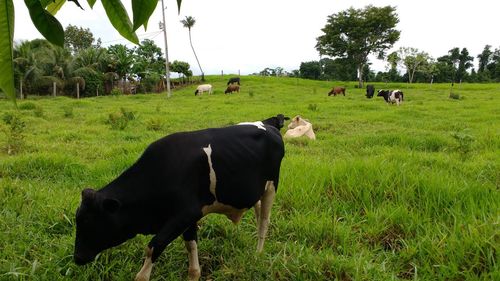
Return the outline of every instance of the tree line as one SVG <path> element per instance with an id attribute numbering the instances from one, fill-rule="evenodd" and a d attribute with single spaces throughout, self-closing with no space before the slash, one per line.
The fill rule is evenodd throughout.
<path id="1" fill-rule="evenodd" d="M 108 94 L 115 88 L 122 93 L 162 91 L 164 86 L 165 60 L 162 54 L 162 50 L 152 40 L 144 39 L 139 46 L 131 48 L 121 44 L 112 45 L 106 48 L 101 46 L 101 39 L 95 40 L 89 29 L 69 25 L 65 30 L 65 43 L 63 48 L 50 44 L 46 39 L 36 39 L 29 41 L 18 42 L 14 44 L 14 79 L 16 83 L 16 90 L 22 97 L 31 94 L 49 94 L 56 90 L 58 94 L 74 95 L 78 88 L 82 96 L 92 96 Z M 185 81 L 192 76 L 189 64 L 181 61 L 173 61 L 170 65 L 171 70 L 180 74 Z"/>
<path id="2" fill-rule="evenodd" d="M 435 59 L 425 52 L 413 47 L 401 47 L 396 51 L 386 54 L 389 49 L 399 40 L 400 32 L 394 28 L 399 21 L 395 6 L 377 7 L 370 5 L 360 9 L 351 8 L 328 16 L 327 23 L 322 30 L 323 34 L 317 38 L 316 48 L 320 55 L 321 59 L 317 61 L 302 62 L 298 71 L 291 72 L 303 78 L 321 80 L 334 80 L 349 81 L 358 80 L 360 88 L 365 81 L 404 82 L 482 82 L 500 82 L 500 47 L 493 50 L 491 45 L 486 45 L 481 53 L 476 56 L 479 61 L 477 70 L 473 66 L 474 58 L 466 48 L 452 48 L 446 54 Z M 380 71 L 376 73 L 370 68 L 371 64 L 368 60 L 369 54 L 374 54 L 380 59 L 384 59 L 387 63 L 386 71 Z M 400 74 L 399 68 L 403 70 L 403 74 Z"/>

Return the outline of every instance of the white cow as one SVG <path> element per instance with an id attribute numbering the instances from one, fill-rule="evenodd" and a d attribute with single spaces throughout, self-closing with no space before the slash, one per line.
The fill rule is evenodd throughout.
<path id="1" fill-rule="evenodd" d="M 201 95 L 202 93 L 206 91 L 210 94 L 212 94 L 212 85 L 210 84 L 203 84 L 198 86 L 195 92 L 195 95 Z"/>
<path id="2" fill-rule="evenodd" d="M 288 126 L 288 130 L 286 132 L 284 136 L 286 138 L 294 138 L 299 137 L 304 135 L 310 139 L 316 140 L 315 134 L 313 130 L 312 124 L 305 119 L 304 120 L 301 116 L 297 116 L 293 118 L 291 122 Z"/>

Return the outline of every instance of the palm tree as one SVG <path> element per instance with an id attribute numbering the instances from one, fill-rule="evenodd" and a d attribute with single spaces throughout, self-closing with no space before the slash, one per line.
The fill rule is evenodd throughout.
<path id="1" fill-rule="evenodd" d="M 191 29 L 194 25 L 196 21 L 195 20 L 194 18 L 190 16 L 186 16 L 185 19 L 180 21 L 186 29 L 188 27 L 190 44 L 196 59 L 201 72 L 202 77 L 202 81 L 204 81 L 204 73 L 202 69 L 198 59 L 192 43 L 191 33 Z"/>
<path id="2" fill-rule="evenodd" d="M 38 83 L 43 75 L 43 63 L 39 57 L 40 49 L 43 53 L 46 46 L 41 46 L 33 41 L 23 41 L 14 45 L 14 60 L 13 58 L 15 75 L 19 80 L 19 90 L 21 99 L 27 97 L 27 93 L 35 89 L 38 85 Z"/>

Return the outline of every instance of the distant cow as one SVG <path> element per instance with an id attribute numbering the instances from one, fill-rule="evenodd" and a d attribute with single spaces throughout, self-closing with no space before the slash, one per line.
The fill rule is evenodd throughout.
<path id="1" fill-rule="evenodd" d="M 315 134 L 313 130 L 312 125 L 308 120 L 304 119 L 300 116 L 293 117 L 291 122 L 288 126 L 288 129 L 283 137 L 288 138 L 294 138 L 299 137 L 304 135 L 309 138 L 314 140 L 315 138 L 316 140 Z"/>
<path id="2" fill-rule="evenodd" d="M 202 92 L 208 92 L 208 94 L 212 94 L 212 85 L 208 84 L 203 84 L 198 86 L 195 92 L 195 95 L 200 95 L 204 93 Z"/>
<path id="3" fill-rule="evenodd" d="M 281 114 L 262 121 L 250 122 L 222 128 L 215 128 L 171 134 L 150 144 L 139 159 L 119 176 L 100 190 L 84 189 L 81 195 L 81 203 L 76 212 L 76 232 L 74 258 L 75 264 L 82 265 L 91 262 L 103 250 L 119 245 L 139 234 L 154 235 L 147 246 L 144 265 L 136 276 L 136 280 L 149 280 L 153 265 L 164 250 L 173 240 L 182 235 L 188 252 L 189 262 L 188 276 L 190 280 L 198 280 L 201 274 L 198 260 L 197 241 L 197 222 L 209 213 L 225 214 L 233 223 L 238 223 L 246 210 L 254 207 L 257 220 L 257 252 L 262 252 L 270 218 L 270 212 L 278 186 L 281 162 L 285 152 L 284 145 L 279 129 L 287 118 Z"/>
<path id="4" fill-rule="evenodd" d="M 227 83 L 227 85 L 233 84 L 234 83 L 238 83 L 236 84 L 240 85 L 240 77 L 232 77 L 232 79 L 231 77 Z"/>
<path id="5" fill-rule="evenodd" d="M 366 97 L 368 98 L 372 98 L 374 94 L 375 90 L 375 89 L 374 85 L 370 84 L 368 86 L 367 84 L 366 91 Z"/>
<path id="6" fill-rule="evenodd" d="M 232 85 L 229 85 L 225 91 L 225 94 L 230 94 L 234 92 L 238 92 L 238 94 L 240 90 L 240 86 L 239 85 L 235 85 L 231 84 Z"/>
<path id="7" fill-rule="evenodd" d="M 334 87 L 328 94 L 328 96 L 335 95 L 333 96 L 340 95 L 342 93 L 345 97 L 345 89 L 346 91 L 345 87 Z"/>
<path id="8" fill-rule="evenodd" d="M 390 91 L 388 90 L 379 90 L 377 96 L 382 97 L 383 97 L 386 102 L 389 103 L 396 103 L 399 107 L 399 104 L 403 102 L 404 98 L 403 92 L 399 90 Z"/>

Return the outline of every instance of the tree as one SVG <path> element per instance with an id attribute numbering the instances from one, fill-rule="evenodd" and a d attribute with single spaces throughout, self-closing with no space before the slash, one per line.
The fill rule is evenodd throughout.
<path id="1" fill-rule="evenodd" d="M 13 53 L 14 16 L 14 9 L 13 0 L 0 0 L 0 74 L 0 89 L 15 102 L 14 72 Z M 154 11 L 157 4 L 157 0 L 141 1 L 132 1 L 133 23 L 130 19 L 124 6 L 121 1 L 101 1 L 111 23 L 122 36 L 132 42 L 138 44 L 139 40 L 135 32 L 141 26 L 147 27 L 148 20 Z M 64 47 L 64 31 L 61 24 L 54 16 L 66 2 L 72 2 L 81 8 L 77 0 L 68 1 L 64 0 L 24 0 L 30 14 L 32 21 L 35 26 L 44 37 L 52 43 L 61 47 Z M 88 0 L 89 7 L 93 8 L 96 0 Z M 182 0 L 176 0 L 179 13 Z"/>
<path id="2" fill-rule="evenodd" d="M 149 39 L 144 39 L 139 46 L 133 49 L 133 57 L 134 61 L 132 69 L 132 72 L 136 74 L 142 78 L 148 73 L 154 73 L 161 74 L 164 72 L 165 64 L 165 60 L 162 55 L 162 49 L 156 45 L 154 41 Z"/>
<path id="3" fill-rule="evenodd" d="M 328 80 L 351 81 L 357 79 L 357 67 L 355 63 L 351 59 L 345 58 L 337 58 L 333 60 L 329 58 L 322 58 L 319 62 L 321 66 L 322 71 L 321 80 Z"/>
<path id="4" fill-rule="evenodd" d="M 317 61 L 311 61 L 309 62 L 302 62 L 299 69 L 301 78 L 312 79 L 318 80 L 320 78 L 321 74 L 321 66 L 319 62 Z"/>
<path id="5" fill-rule="evenodd" d="M 72 54 L 76 54 L 79 51 L 91 47 L 94 41 L 94 37 L 92 33 L 89 28 L 83 29 L 85 28 L 75 26 L 70 24 L 66 28 L 64 34 L 64 46 L 71 51 Z"/>
<path id="6" fill-rule="evenodd" d="M 189 16 L 186 16 L 184 20 L 181 20 L 181 22 L 185 28 L 188 28 L 190 44 L 196 60 L 201 72 L 201 80 L 204 81 L 205 81 L 204 77 L 204 73 L 202 69 L 197 56 L 194 48 L 192 42 L 191 32 L 191 28 L 193 27 L 196 22 L 196 21 L 193 17 Z"/>
<path id="7" fill-rule="evenodd" d="M 185 77 L 191 77 L 192 75 L 192 70 L 191 72 L 189 63 L 181 61 L 174 60 L 174 61 L 171 65 L 171 69 L 174 73 L 175 72 L 182 74 Z"/>
<path id="8" fill-rule="evenodd" d="M 108 53 L 113 64 L 112 68 L 115 69 L 111 72 L 115 72 L 122 81 L 122 91 L 125 92 L 125 84 L 127 78 L 131 72 L 131 68 L 133 64 L 133 57 L 132 52 L 134 51 L 129 49 L 124 45 L 120 44 L 116 44 L 108 47 Z"/>
<path id="9" fill-rule="evenodd" d="M 420 51 L 416 48 L 408 47 L 401 47 L 397 53 L 397 57 L 396 62 L 402 65 L 406 70 L 408 77 L 408 82 L 413 83 L 416 72 L 423 72 L 429 63 L 431 57 L 426 52 Z M 396 58 L 392 58 L 393 60 Z"/>
<path id="10" fill-rule="evenodd" d="M 460 53 L 458 57 L 458 61 L 457 78 L 456 76 L 457 81 L 461 81 L 466 79 L 469 75 L 467 71 L 469 69 L 473 66 L 473 57 L 469 55 L 467 48 L 463 48 Z"/>
<path id="11" fill-rule="evenodd" d="M 395 12 L 395 7 L 388 6 L 379 8 L 370 5 L 362 9 L 355 9 L 351 7 L 347 10 L 328 16 L 327 23 L 322 30 L 324 34 L 317 38 L 316 48 L 320 54 L 332 57 L 348 58 L 354 61 L 357 66 L 359 86 L 363 87 L 363 69 L 368 61 L 368 55 L 372 53 L 377 53 L 379 57 L 383 57 L 385 50 L 389 49 L 399 39 L 400 33 L 395 27 L 399 20 Z"/>

